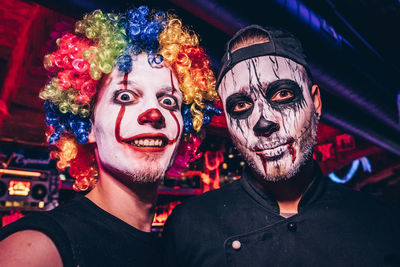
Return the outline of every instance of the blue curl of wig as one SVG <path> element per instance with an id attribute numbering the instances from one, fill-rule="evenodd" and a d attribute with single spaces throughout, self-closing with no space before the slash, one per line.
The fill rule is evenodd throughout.
<path id="1" fill-rule="evenodd" d="M 143 52 L 147 54 L 150 65 L 159 64 L 162 62 L 162 55 L 153 56 L 158 52 L 159 47 L 158 36 L 163 30 L 167 23 L 165 12 L 157 12 L 152 20 L 149 20 L 149 9 L 145 6 L 140 6 L 140 8 L 128 10 L 126 14 L 126 23 L 125 27 L 126 33 L 130 40 L 130 42 L 124 54 L 121 55 L 117 60 L 118 70 L 126 72 L 130 72 L 132 68 L 132 60 L 131 55 L 136 56 Z M 128 57 L 131 58 L 129 62 Z"/>
<path id="2" fill-rule="evenodd" d="M 45 101 L 44 104 L 46 116 L 46 124 L 53 127 L 54 133 L 50 136 L 49 141 L 49 145 L 53 144 L 58 141 L 61 136 L 66 132 L 72 132 L 80 144 L 84 144 L 88 142 L 88 137 L 91 130 L 91 123 L 89 118 L 83 118 L 78 115 L 75 115 L 71 113 L 64 114 L 59 111 L 58 107 L 49 101 Z"/>
<path id="3" fill-rule="evenodd" d="M 189 133 L 193 131 L 193 127 L 192 122 L 193 117 L 190 111 L 190 105 L 182 104 L 182 108 L 183 126 L 183 130 L 185 133 Z"/>
<path id="4" fill-rule="evenodd" d="M 132 59 L 130 55 L 126 54 L 122 54 L 117 58 L 116 65 L 118 66 L 118 70 L 122 72 L 130 72 L 130 71 L 132 68 Z"/>
<path id="5" fill-rule="evenodd" d="M 194 133 L 192 122 L 193 117 L 190 111 L 190 105 L 182 104 L 183 127 L 183 129 L 184 133 Z M 213 102 L 206 102 L 206 106 L 204 109 L 200 109 L 203 114 L 203 125 L 206 125 L 210 123 L 213 116 L 215 115 L 219 115 L 222 113 L 222 109 L 218 108 L 215 108 L 212 103 Z"/>

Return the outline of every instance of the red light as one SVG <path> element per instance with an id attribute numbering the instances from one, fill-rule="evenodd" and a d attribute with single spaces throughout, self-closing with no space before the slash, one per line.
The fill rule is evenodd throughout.
<path id="1" fill-rule="evenodd" d="M 29 181 L 23 181 L 11 180 L 9 183 L 9 188 L 8 186 L 9 194 L 9 195 L 28 196 L 30 191 L 31 182 Z"/>
<path id="2" fill-rule="evenodd" d="M 346 134 L 343 134 L 336 136 L 336 143 L 337 149 L 339 152 L 346 151 L 354 150 L 356 146 L 355 143 L 354 137 L 350 135 Z"/>
<path id="3" fill-rule="evenodd" d="M 152 225 L 153 227 L 158 226 L 163 226 L 168 217 L 172 212 L 172 211 L 175 207 L 176 206 L 182 202 L 179 201 L 174 201 L 176 202 L 171 202 L 165 205 L 158 206 L 154 217 Z"/>
<path id="4" fill-rule="evenodd" d="M 210 151 L 206 151 L 204 154 L 205 160 L 204 160 L 206 168 L 204 170 L 208 177 L 203 177 L 201 176 L 203 183 L 203 192 L 205 192 L 211 190 L 220 188 L 219 179 L 219 166 L 223 163 L 224 159 L 224 157 L 221 151 L 215 151 L 217 152 L 213 153 Z M 214 177 L 211 177 L 210 174 L 211 171 L 215 171 L 215 173 Z M 210 160 L 209 157 L 213 154 L 214 158 Z"/>
<path id="5" fill-rule="evenodd" d="M 3 215 L 2 220 L 2 225 L 3 227 L 10 223 L 11 223 L 23 217 L 22 213 L 18 210 L 11 210 L 10 213 L 10 215 Z"/>
<path id="6" fill-rule="evenodd" d="M 315 153 L 314 154 L 316 160 L 324 162 L 325 161 L 330 160 L 334 160 L 336 157 L 334 148 L 333 143 L 328 143 L 324 144 L 321 144 L 316 146 L 314 150 Z"/>

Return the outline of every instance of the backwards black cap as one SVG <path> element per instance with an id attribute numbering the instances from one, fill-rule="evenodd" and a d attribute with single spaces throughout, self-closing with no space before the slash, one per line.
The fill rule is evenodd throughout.
<path id="1" fill-rule="evenodd" d="M 264 27 L 257 25 L 250 25 L 238 31 L 229 41 L 226 46 L 226 50 L 221 62 L 221 69 L 220 69 L 216 85 L 217 90 L 222 79 L 229 70 L 230 70 L 238 63 L 245 60 L 256 57 L 270 55 L 280 56 L 288 58 L 301 65 L 304 66 L 308 73 L 310 74 L 306 60 L 306 56 L 303 52 L 302 46 L 299 40 L 289 32 L 283 29 L 270 27 Z M 248 46 L 239 49 L 231 53 L 231 46 L 233 42 L 239 38 L 246 32 L 252 29 L 258 30 L 262 31 L 268 35 L 269 41 Z"/>

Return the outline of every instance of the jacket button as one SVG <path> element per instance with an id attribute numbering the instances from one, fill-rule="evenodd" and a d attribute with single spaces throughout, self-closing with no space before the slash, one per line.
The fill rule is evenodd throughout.
<path id="1" fill-rule="evenodd" d="M 241 247 L 241 242 L 237 240 L 236 240 L 232 242 L 232 248 L 235 250 L 239 250 Z"/>
<path id="2" fill-rule="evenodd" d="M 289 222 L 287 226 L 289 231 L 294 232 L 297 230 L 297 226 L 296 223 L 292 222 Z"/>

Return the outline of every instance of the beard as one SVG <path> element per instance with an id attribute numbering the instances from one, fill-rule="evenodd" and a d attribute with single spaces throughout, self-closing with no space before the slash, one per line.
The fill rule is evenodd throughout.
<path id="1" fill-rule="evenodd" d="M 153 183 L 160 182 L 163 178 L 165 171 L 165 170 L 161 168 L 148 167 L 146 168 L 142 168 L 138 170 L 133 170 L 130 174 L 130 179 L 132 182 L 145 184 L 143 183 Z"/>
<path id="2" fill-rule="evenodd" d="M 272 166 L 273 172 L 266 171 L 267 169 L 260 168 L 256 161 L 258 157 L 254 152 L 250 151 L 248 146 L 240 142 L 235 138 L 233 138 L 233 142 L 238 149 L 240 153 L 256 176 L 260 177 L 264 180 L 270 182 L 276 182 L 288 180 L 298 174 L 302 166 L 306 165 L 312 157 L 314 145 L 316 141 L 317 133 L 318 117 L 316 113 L 313 113 L 309 121 L 300 135 L 294 140 L 298 145 L 299 151 L 297 155 L 298 160 L 293 162 L 292 161 L 288 152 L 286 152 L 283 158 L 273 161 L 267 162 L 268 166 Z M 287 164 L 282 160 L 290 160 L 292 164 L 283 165 Z"/>
<path id="3" fill-rule="evenodd" d="M 133 164 L 129 167 L 123 168 L 117 168 L 106 163 L 101 162 L 102 168 L 114 178 L 122 183 L 126 186 L 130 188 L 133 184 L 143 184 L 160 183 L 163 178 L 167 168 L 163 167 L 159 162 L 159 158 L 151 156 L 147 158 L 146 164 Z"/>
<path id="4" fill-rule="evenodd" d="M 139 166 L 139 164 L 134 164 L 137 165 L 130 170 L 129 171 L 128 175 L 131 181 L 137 183 L 151 183 L 160 182 L 163 178 L 165 173 L 168 168 L 167 166 L 163 166 L 160 164 L 161 158 L 151 153 L 143 155 L 140 159 L 144 164 Z M 168 166 L 171 164 L 169 162 Z"/>

